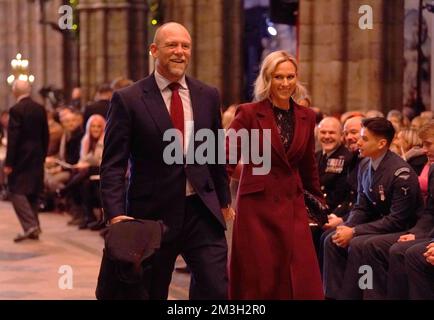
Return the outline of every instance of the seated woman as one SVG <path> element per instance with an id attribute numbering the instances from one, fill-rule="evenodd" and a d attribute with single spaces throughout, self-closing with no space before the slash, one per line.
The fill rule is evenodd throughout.
<path id="1" fill-rule="evenodd" d="M 401 157 L 409 163 L 419 176 L 423 168 L 427 162 L 427 157 L 425 153 L 422 148 L 422 142 L 418 136 L 418 131 L 411 129 L 404 129 L 399 132 L 397 136 L 398 143 L 400 148 L 399 153 Z"/>
<path id="2" fill-rule="evenodd" d="M 70 180 L 65 187 L 57 192 L 61 196 L 67 195 L 72 192 L 80 194 L 81 206 L 84 212 L 84 217 L 79 226 L 82 229 L 88 227 L 88 224 L 96 220 L 93 211 L 93 207 L 100 207 L 96 189 L 97 191 L 97 185 L 89 178 L 92 176 L 99 175 L 99 169 L 102 157 L 104 136 L 104 132 L 106 121 L 101 115 L 92 115 L 89 119 L 86 125 L 86 131 L 81 142 L 80 158 L 77 164 L 73 166 L 74 168 L 72 176 Z"/>

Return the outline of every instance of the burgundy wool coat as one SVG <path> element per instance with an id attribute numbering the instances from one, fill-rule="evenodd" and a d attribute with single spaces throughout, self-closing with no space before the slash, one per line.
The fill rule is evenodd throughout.
<path id="1" fill-rule="evenodd" d="M 229 298 L 234 299 L 324 299 L 320 273 L 308 221 L 303 194 L 303 188 L 322 199 L 322 194 L 319 187 L 319 178 L 314 153 L 314 137 L 315 115 L 312 110 L 293 103 L 295 122 L 293 142 L 286 154 L 275 122 L 271 104 L 268 100 L 240 105 L 230 127 L 236 131 L 240 129 L 271 129 L 271 142 L 264 139 L 264 143 L 271 143 L 271 171 L 265 175 L 253 175 L 251 170 L 254 166 L 251 161 L 244 164 L 241 174 L 237 198 L 236 210 L 237 214 L 234 222 L 232 250 L 229 266 Z M 229 174 L 233 173 L 236 165 L 228 165 Z M 227 156 L 229 151 L 229 140 L 227 139 Z M 237 148 L 241 147 L 238 141 Z"/>

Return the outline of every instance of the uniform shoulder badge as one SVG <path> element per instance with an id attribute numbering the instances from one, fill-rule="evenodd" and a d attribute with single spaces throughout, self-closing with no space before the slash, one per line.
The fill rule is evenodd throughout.
<path id="1" fill-rule="evenodd" d="M 403 167 L 398 169 L 397 169 L 394 174 L 395 176 L 399 176 L 401 174 L 405 172 L 408 173 L 410 173 L 410 169 L 407 167 Z"/>

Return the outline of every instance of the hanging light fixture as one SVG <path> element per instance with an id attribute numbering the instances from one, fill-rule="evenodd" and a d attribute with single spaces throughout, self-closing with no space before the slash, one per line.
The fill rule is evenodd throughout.
<path id="1" fill-rule="evenodd" d="M 7 82 L 10 86 L 17 79 L 30 82 L 31 83 L 33 83 L 35 79 L 35 75 L 28 74 L 29 60 L 27 59 L 22 59 L 22 55 L 21 53 L 17 53 L 16 58 L 11 60 L 10 64 L 12 68 L 12 72 L 7 78 Z"/>

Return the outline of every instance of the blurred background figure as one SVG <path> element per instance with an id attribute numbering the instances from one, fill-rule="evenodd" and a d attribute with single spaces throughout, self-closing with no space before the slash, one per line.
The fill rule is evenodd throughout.
<path id="1" fill-rule="evenodd" d="M 70 104 L 71 108 L 77 111 L 82 111 L 81 102 L 82 95 L 81 94 L 81 88 L 79 87 L 74 87 L 71 93 L 71 97 Z"/>
<path id="2" fill-rule="evenodd" d="M 108 84 L 103 84 L 99 86 L 95 95 L 95 102 L 90 104 L 86 106 L 83 116 L 84 120 L 84 124 L 86 124 L 91 115 L 98 114 L 106 119 L 107 111 L 108 111 L 113 91 L 112 87 Z"/>
<path id="3" fill-rule="evenodd" d="M 3 111 L 0 115 L 0 200 L 7 200 L 8 196 L 7 187 L 7 183 L 6 178 L 3 171 L 4 163 L 6 157 L 7 143 L 7 134 L 9 118 L 9 111 Z"/>
<path id="4" fill-rule="evenodd" d="M 368 110 L 365 115 L 366 118 L 384 117 L 385 117 L 383 113 L 381 111 L 377 110 Z"/>
<path id="5" fill-rule="evenodd" d="M 111 86 L 112 91 L 115 91 L 129 86 L 133 84 L 134 82 L 130 79 L 123 77 L 118 77 L 112 81 L 110 86 Z"/>
<path id="6" fill-rule="evenodd" d="M 10 192 L 10 196 L 13 206 L 24 232 L 16 237 L 13 241 L 18 242 L 28 239 L 38 239 L 41 231 L 38 215 L 38 198 L 39 194 L 42 190 L 44 173 L 43 166 L 48 147 L 48 128 L 46 112 L 43 106 L 33 101 L 31 97 L 31 85 L 26 81 L 16 80 L 13 85 L 12 90 L 14 96 L 18 102 L 10 109 L 10 116 L 8 126 L 8 136 L 7 153 L 5 163 L 3 170 L 8 177 L 8 184 Z"/>
<path id="7" fill-rule="evenodd" d="M 397 137 L 397 143 L 399 147 L 399 154 L 404 160 L 408 162 L 418 175 L 420 174 L 423 168 L 427 162 L 427 157 L 422 147 L 422 141 L 419 137 L 417 131 L 412 129 L 405 129 L 398 132 Z"/>

